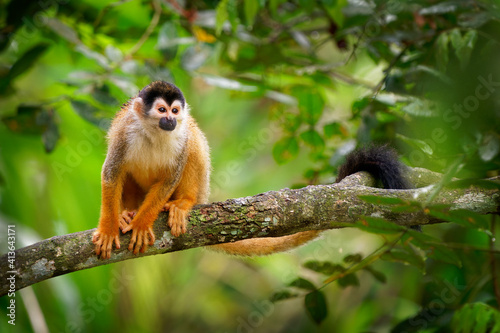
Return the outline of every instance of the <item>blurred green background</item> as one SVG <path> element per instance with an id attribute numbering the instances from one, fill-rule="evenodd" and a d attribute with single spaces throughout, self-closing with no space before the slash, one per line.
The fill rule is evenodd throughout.
<path id="1" fill-rule="evenodd" d="M 497 1 L 362 1 L 330 0 L 116 1 L 20 0 L 0 4 L 0 221 L 1 227 L 0 252 L 7 252 L 7 225 L 15 225 L 18 248 L 49 237 L 90 229 L 97 226 L 100 202 L 100 171 L 106 153 L 105 132 L 111 119 L 120 106 L 152 80 L 169 80 L 181 88 L 210 144 L 213 167 L 211 202 L 252 195 L 271 190 L 334 182 L 336 168 L 351 149 L 370 142 L 387 143 L 398 149 L 407 165 L 430 168 L 451 177 L 482 178 L 498 175 L 500 143 L 500 15 Z M 8 297 L 0 298 L 0 329 L 5 332 L 84 332 L 107 331 L 136 332 L 311 332 L 464 332 L 472 326 L 476 332 L 500 332 L 499 247 L 492 241 L 500 235 L 494 219 L 487 217 L 478 228 L 451 223 L 424 227 L 424 233 L 440 243 L 446 256 L 437 257 L 429 248 L 420 248 L 400 242 L 367 269 L 360 269 L 345 279 L 323 285 L 326 275 L 305 262 L 321 263 L 341 270 L 352 266 L 395 238 L 370 234 L 353 228 L 325 232 L 322 238 L 291 252 L 259 258 L 243 259 L 197 249 L 114 264 L 53 278 L 16 293 L 16 327 L 7 324 Z"/>

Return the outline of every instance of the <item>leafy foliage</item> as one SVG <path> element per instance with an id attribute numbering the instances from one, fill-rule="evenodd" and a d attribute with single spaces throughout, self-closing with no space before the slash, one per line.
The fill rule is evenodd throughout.
<path id="1" fill-rule="evenodd" d="M 211 184 L 215 199 L 252 194 L 275 188 L 332 182 L 336 168 L 354 147 L 370 142 L 384 142 L 398 148 L 407 164 L 443 172 L 445 177 L 429 191 L 426 205 L 394 198 L 363 197 L 369 203 L 389 206 L 392 212 L 422 212 L 453 223 L 446 226 L 427 226 L 422 233 L 402 228 L 377 217 L 364 217 L 354 225 L 354 238 L 341 237 L 326 246 L 328 257 L 317 256 L 320 250 L 307 252 L 314 257 L 303 265 L 304 277 L 291 279 L 288 289 L 273 294 L 271 300 L 288 311 L 279 319 L 296 325 L 289 330 L 312 330 L 315 324 L 345 332 L 374 331 L 436 331 L 481 332 L 498 330 L 498 247 L 492 239 L 499 238 L 498 220 L 462 210 L 451 210 L 434 202 L 443 186 L 481 186 L 498 189 L 498 183 L 476 180 L 497 174 L 500 167 L 499 105 L 500 97 L 500 13 L 497 1 L 400 1 L 294 0 L 150 1 L 19 1 L 1 5 L 0 16 L 0 173 L 2 221 L 4 215 L 41 237 L 94 227 L 99 208 L 99 172 L 105 152 L 104 131 L 119 106 L 151 80 L 171 80 L 183 89 L 211 143 L 215 174 Z M 252 262 L 241 268 L 255 278 L 223 276 L 223 282 L 213 283 L 212 265 L 222 272 L 235 271 L 232 263 L 222 267 L 220 259 L 207 264 L 191 253 L 178 258 L 173 255 L 164 270 L 134 262 L 122 276 L 141 276 L 141 282 L 118 279 L 125 292 L 113 294 L 109 302 L 93 307 L 87 303 L 109 293 L 110 269 L 76 275 L 55 286 L 36 286 L 35 293 L 48 320 L 49 331 L 72 331 L 75 327 L 85 331 L 151 331 L 159 327 L 174 327 L 184 331 L 251 329 L 283 330 L 271 320 L 254 320 L 273 315 L 257 306 L 243 316 L 240 311 L 251 303 L 241 294 L 256 287 L 263 275 Z M 289 310 L 284 303 L 304 297 L 303 310 Z M 135 322 L 110 320 L 116 313 Z M 348 304 L 332 306 L 339 298 Z M 27 320 L 20 329 L 31 330 Z M 454 181 L 455 176 L 473 180 Z M 137 310 L 135 304 L 151 305 Z M 374 280 L 369 292 L 363 288 Z M 301 314 L 312 319 L 296 320 Z M 200 313 L 195 321 L 189 313 Z M 270 155 L 279 166 L 268 162 Z"/>

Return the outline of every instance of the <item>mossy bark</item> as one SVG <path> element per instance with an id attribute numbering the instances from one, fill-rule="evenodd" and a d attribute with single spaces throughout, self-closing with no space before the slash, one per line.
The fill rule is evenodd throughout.
<path id="1" fill-rule="evenodd" d="M 134 255 L 126 248 L 130 238 L 130 232 L 121 236 L 120 240 L 122 245 L 121 249 L 114 249 L 110 260 L 101 260 L 95 255 L 92 235 L 95 229 L 50 238 L 15 251 L 15 270 L 9 269 L 8 254 L 0 256 L 0 270 L 3 276 L 0 285 L 0 297 L 11 291 L 8 277 L 15 276 L 15 291 L 47 279 L 75 271 L 135 258 L 257 237 L 273 237 L 289 235 L 301 231 L 339 228 L 354 222 L 362 215 L 382 217 L 397 224 L 407 226 L 443 222 L 421 212 L 411 213 L 392 213 L 388 206 L 370 204 L 359 199 L 358 195 L 373 195 L 425 202 L 429 192 L 429 186 L 410 190 L 388 190 L 369 187 L 374 185 L 374 179 L 365 173 L 359 173 L 346 178 L 340 184 L 310 186 L 296 190 L 286 189 L 268 192 L 253 196 L 196 206 L 190 214 L 188 232 L 176 238 L 171 235 L 167 226 L 167 213 L 160 213 L 154 227 L 156 242 L 144 253 Z M 452 204 L 454 208 L 468 209 L 483 214 L 500 212 L 500 191 L 496 189 L 484 189 L 471 187 L 466 189 L 444 189 L 432 203 Z M 440 175 L 423 169 L 409 169 L 408 174 L 411 181 L 419 187 L 439 181 Z"/>

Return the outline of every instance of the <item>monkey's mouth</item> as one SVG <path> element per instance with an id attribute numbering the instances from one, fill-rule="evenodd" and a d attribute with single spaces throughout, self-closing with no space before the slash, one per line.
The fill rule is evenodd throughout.
<path id="1" fill-rule="evenodd" d="M 171 117 L 164 117 L 160 119 L 159 123 L 159 127 L 164 130 L 170 131 L 174 130 L 177 124 L 177 120 L 175 118 Z"/>

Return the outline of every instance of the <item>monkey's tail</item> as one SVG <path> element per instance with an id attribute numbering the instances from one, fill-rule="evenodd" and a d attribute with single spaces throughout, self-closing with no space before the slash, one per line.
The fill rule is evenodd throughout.
<path id="1" fill-rule="evenodd" d="M 242 256 L 257 256 L 273 254 L 273 253 L 286 251 L 302 245 L 307 242 L 316 238 L 322 231 L 317 230 L 313 230 L 311 231 L 306 231 L 286 236 L 278 237 L 269 237 L 250 239 L 238 241 L 231 243 L 227 243 L 209 246 L 207 248 L 214 251 L 227 253 Z"/>
<path id="2" fill-rule="evenodd" d="M 346 177 L 357 172 L 364 171 L 368 172 L 376 179 L 380 181 L 385 189 L 408 189 L 412 187 L 403 175 L 403 165 L 399 162 L 397 153 L 390 147 L 383 145 L 381 146 L 371 146 L 355 150 L 348 155 L 344 164 L 338 169 L 337 183 Z"/>
<path id="3" fill-rule="evenodd" d="M 339 168 L 338 175 L 336 182 L 340 182 L 344 178 L 359 171 L 366 171 L 373 175 L 376 179 L 381 181 L 385 189 L 407 189 L 411 187 L 403 175 L 403 167 L 398 160 L 397 153 L 392 149 L 386 146 L 370 146 L 370 147 L 358 149 L 351 153 L 346 158 L 346 162 Z M 316 230 L 312 230 L 281 237 L 274 237 L 258 238 L 239 241 L 232 243 L 219 244 L 207 247 L 211 250 L 242 256 L 267 255 L 277 252 L 286 251 L 299 246 L 318 237 L 322 231 Z"/>

